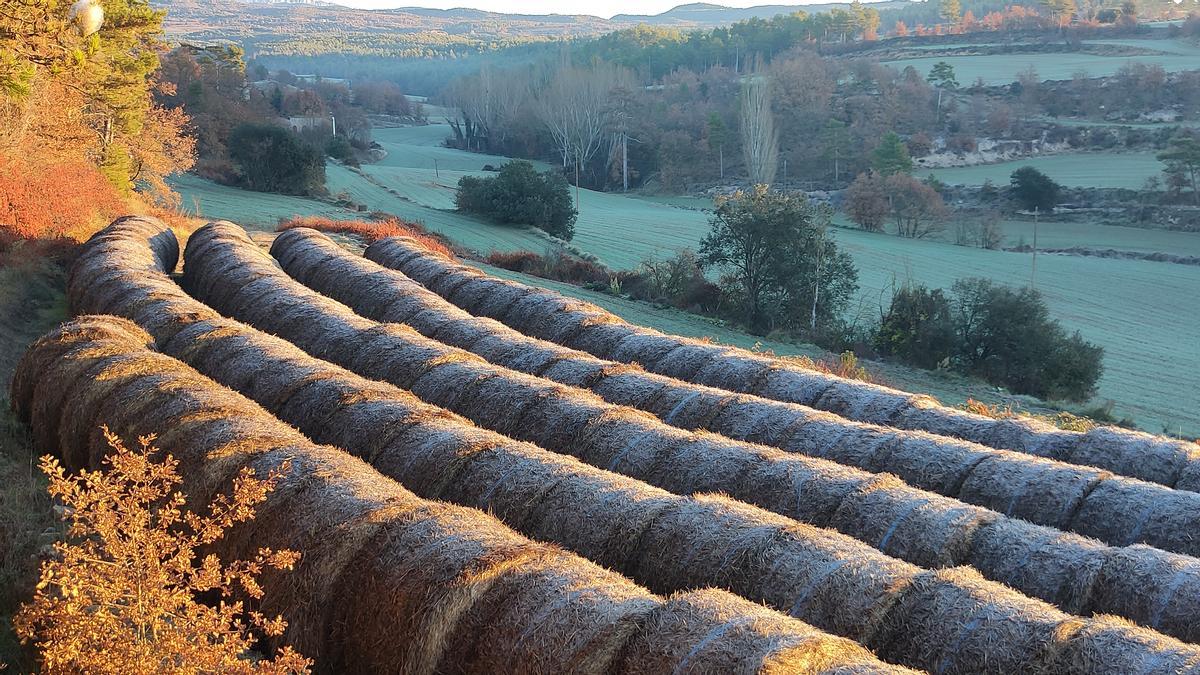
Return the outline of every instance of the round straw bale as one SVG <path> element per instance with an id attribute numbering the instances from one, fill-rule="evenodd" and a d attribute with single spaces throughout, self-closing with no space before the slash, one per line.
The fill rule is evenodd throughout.
<path id="1" fill-rule="evenodd" d="M 668 353 L 680 346 L 680 338 L 666 335 L 645 329 L 638 330 L 637 327 L 630 326 L 626 337 L 619 342 L 611 351 L 606 353 L 596 352 L 591 352 L 603 358 L 610 358 L 616 361 L 630 363 L 637 363 L 648 369 L 654 370 L 657 362 Z"/>
<path id="2" fill-rule="evenodd" d="M 430 290 L 444 296 L 449 294 L 455 289 L 474 278 L 483 276 L 483 272 L 465 267 L 444 267 L 440 273 L 432 276 L 424 285 Z"/>
<path id="3" fill-rule="evenodd" d="M 937 435 L 957 437 L 975 442 L 985 441 L 989 434 L 993 420 L 982 416 L 944 407 L 933 398 L 919 396 L 914 398 L 911 406 L 897 412 L 889 423 L 894 426 L 905 429 L 923 430 Z"/>
<path id="4" fill-rule="evenodd" d="M 656 396 L 666 388 L 670 386 L 666 380 L 649 376 L 639 369 L 629 366 L 622 368 L 615 366 L 605 370 L 592 386 L 591 390 L 609 403 L 645 409 Z"/>
<path id="5" fill-rule="evenodd" d="M 897 478 L 887 476 L 887 480 L 876 481 L 850 494 L 835 513 L 830 525 L 835 529 L 869 544 L 886 554 L 923 567 L 939 568 L 964 564 L 969 559 L 974 538 L 982 527 L 1000 518 L 999 514 L 943 497 L 933 495 L 910 487 Z"/>
<path id="6" fill-rule="evenodd" d="M 1088 619 L 1072 619 L 1059 627 L 1053 649 L 1044 657 L 1043 673 L 1137 673 L 1147 675 L 1170 675 L 1195 672 L 1200 666 L 1200 651 L 1196 646 L 1168 638 L 1159 633 L 1138 627 L 1119 617 L 1098 616 Z"/>
<path id="7" fill-rule="evenodd" d="M 610 407 L 590 396 L 576 395 L 545 396 L 525 409 L 521 417 L 520 438 L 545 448 L 571 454 L 590 464 L 600 466 L 587 455 L 587 447 L 596 447 L 590 442 L 585 444 L 582 437 L 585 430 L 591 431 L 593 421 L 605 414 Z"/>
<path id="8" fill-rule="evenodd" d="M 490 333 L 490 327 L 475 319 L 465 319 L 454 317 L 449 321 L 445 323 L 436 331 L 422 334 L 457 348 L 469 350 L 471 346 Z M 416 325 L 412 326 L 420 330 Z"/>
<path id="9" fill-rule="evenodd" d="M 706 364 L 714 360 L 719 360 L 726 349 L 719 345 L 699 341 L 690 340 L 681 342 L 679 346 L 660 358 L 653 366 L 655 371 L 665 376 L 685 380 L 690 380 Z"/>
<path id="10" fill-rule="evenodd" d="M 831 379 L 823 373 L 792 367 L 780 366 L 766 369 L 761 378 L 761 383 L 754 393 L 772 399 L 814 407 L 821 394 L 832 385 Z"/>
<path id="11" fill-rule="evenodd" d="M 895 441 L 895 437 L 877 428 L 844 423 L 832 423 L 826 420 L 814 420 L 803 425 L 813 440 L 811 451 L 803 454 L 829 459 L 842 464 L 863 468 L 876 466 L 876 455 L 886 455 Z"/>
<path id="12" fill-rule="evenodd" d="M 1026 597 L 997 584 L 988 582 L 968 566 L 919 573 L 885 617 L 878 631 L 865 643 L 882 658 L 937 673 L 994 673 L 1039 672 L 1044 654 L 1054 646 L 1057 628 L 1068 620 L 1068 616 L 1041 602 Z"/>
<path id="13" fill-rule="evenodd" d="M 32 343 L 25 351 L 16 365 L 10 387 L 10 399 L 15 414 L 20 421 L 28 423 L 32 401 L 36 384 L 47 367 L 81 344 L 103 341 L 132 348 L 151 348 L 154 340 L 135 324 L 125 319 L 107 315 L 87 315 L 61 324 Z"/>
<path id="14" fill-rule="evenodd" d="M 511 356 L 503 365 L 507 368 L 525 373 L 539 373 L 564 355 L 562 348 L 552 344 L 542 343 L 534 348 L 511 352 Z"/>
<path id="15" fill-rule="evenodd" d="M 647 406 L 646 410 L 660 418 L 664 423 L 684 429 L 707 429 L 715 417 L 719 416 L 724 407 L 733 400 L 734 395 L 720 390 L 698 387 L 664 387 L 660 394 Z"/>
<path id="16" fill-rule="evenodd" d="M 1175 484 L 1191 453 L 1194 458 L 1196 452 L 1189 453 L 1186 447 L 1186 441 L 1177 441 L 1154 436 L 1149 434 L 1110 427 L 1098 427 L 1081 435 L 1065 460 L 1073 463 L 1101 467 L 1119 474 L 1170 486 Z"/>
<path id="17" fill-rule="evenodd" d="M 593 307 L 596 311 L 578 309 L 556 313 L 540 326 L 541 338 L 560 344 L 571 345 L 576 337 L 589 326 L 620 321 L 614 318 L 611 313 Z"/>
<path id="18" fill-rule="evenodd" d="M 611 354 L 619 343 L 634 332 L 629 324 L 613 322 L 604 322 L 588 325 L 577 335 L 573 337 L 571 343 L 574 348 L 597 355 L 606 355 Z"/>
<path id="19" fill-rule="evenodd" d="M 356 349 L 340 355 L 339 361 L 344 367 L 368 377 L 388 382 L 405 389 L 412 389 L 413 383 L 427 373 L 431 367 L 444 361 L 466 361 L 476 358 L 460 352 L 448 354 L 446 348 L 430 341 L 422 344 L 416 344 L 410 339 L 411 329 L 393 324 L 381 324 L 361 332 L 359 345 Z"/>
<path id="20" fill-rule="evenodd" d="M 1188 461 L 1181 470 L 1180 475 L 1174 486 L 1176 489 L 1196 492 L 1200 492 L 1200 458 L 1196 458 Z M 1200 444 L 1193 443 L 1196 447 L 1196 452 L 1200 454 Z"/>
<path id="21" fill-rule="evenodd" d="M 609 366 L 604 362 L 589 356 L 575 356 L 571 350 L 563 350 L 558 352 L 557 358 L 546 367 L 536 373 L 540 377 L 572 387 L 588 388 L 588 384 L 603 374 Z"/>
<path id="22" fill-rule="evenodd" d="M 723 437 L 705 432 L 694 432 L 689 443 L 668 442 L 664 445 L 654 442 L 643 443 L 641 447 L 662 447 L 656 452 L 657 458 L 638 476 L 651 483 L 677 493 L 726 491 L 745 501 L 751 502 L 790 516 L 791 498 L 785 499 L 783 504 L 768 503 L 766 498 L 777 493 L 763 493 L 754 486 L 748 486 L 743 479 L 751 470 L 773 458 L 771 449 L 736 444 Z M 638 454 L 640 448 L 629 454 Z"/>
<path id="23" fill-rule="evenodd" d="M 1091 601 L 1085 609 L 1090 611 L 1118 614 L 1150 628 L 1192 643 L 1200 642 L 1200 564 L 1194 557 L 1168 553 L 1141 544 L 1127 547 L 1111 549 L 1098 573 L 1098 578 Z"/>
<path id="24" fill-rule="evenodd" d="M 735 395 L 708 424 L 707 428 L 715 432 L 742 440 L 773 445 L 791 452 L 801 452 L 805 444 L 797 440 L 794 446 L 790 440 L 794 437 L 803 438 L 801 431 L 808 422 L 827 414 L 805 408 L 744 395 Z"/>
<path id="25" fill-rule="evenodd" d="M 303 553 L 294 570 L 264 573 L 260 580 L 266 592 L 256 606 L 268 616 L 284 614 L 290 622 L 282 639 L 311 658 L 320 659 L 331 628 L 330 621 L 338 601 L 338 579 L 363 546 L 390 520 L 422 503 L 417 498 L 344 453 L 314 446 L 300 455 L 278 450 L 260 455 L 250 465 L 260 477 L 285 468 L 286 472 L 266 500 L 257 506 L 254 521 L 231 529 L 219 548 L 232 559 L 252 559 L 260 548 L 289 549 Z"/>
<path id="26" fill-rule="evenodd" d="M 454 318 L 436 308 L 427 308 L 410 316 L 405 323 L 419 332 L 423 334 L 432 335 L 436 334 L 438 330 L 450 323 L 454 322 Z"/>
<path id="27" fill-rule="evenodd" d="M 1030 450 L 1036 448 L 1038 444 L 1034 441 L 1047 425 L 1023 418 L 994 419 L 987 445 L 994 447 L 1015 450 L 1032 454 Z"/>
<path id="28" fill-rule="evenodd" d="M 791 674 L 908 672 L 901 669 L 879 663 L 868 651 L 848 640 L 832 637 L 798 621 L 788 619 L 730 594 L 712 588 L 674 595 L 650 614 L 641 630 L 622 655 L 619 671 L 631 675 L 658 675 L 662 673 L 754 673 L 760 675 Z"/>
<path id="29" fill-rule="evenodd" d="M 944 495 L 958 495 L 964 482 L 978 464 L 994 454 L 991 450 L 962 440 L 940 437 L 920 431 L 887 430 L 896 438 L 895 442 L 890 444 L 885 460 L 878 454 L 870 469 L 874 471 L 886 471 L 894 473 L 911 485 Z"/>
<path id="30" fill-rule="evenodd" d="M 822 527 L 828 526 L 841 503 L 853 492 L 872 482 L 884 480 L 882 477 L 832 463 L 798 457 L 783 461 L 758 463 L 742 478 L 740 490 L 756 495 L 760 503 L 789 504 L 788 513 L 796 519 Z"/>
<path id="31" fill-rule="evenodd" d="M 459 419 L 450 412 L 421 404 L 415 399 L 398 401 L 396 396 L 383 400 L 362 400 L 341 404 L 324 422 L 319 441 L 352 452 L 369 463 L 374 464 L 382 450 L 390 445 L 396 437 L 408 431 L 412 426 L 436 417 L 447 419 Z"/>
<path id="32" fill-rule="evenodd" d="M 521 332 L 538 337 L 543 337 L 539 329 L 540 323 L 545 321 L 555 314 L 565 310 L 571 304 L 563 299 L 556 299 L 542 292 L 535 291 L 524 295 L 503 309 L 503 315 L 492 317 Z"/>
<path id="33" fill-rule="evenodd" d="M 592 470 L 578 472 L 567 480 L 561 480 L 542 495 L 525 521 L 522 531 L 536 540 L 557 542 L 599 564 L 619 570 L 632 570 L 642 536 L 660 513 L 678 503 L 682 498 L 638 481 L 607 473 Z"/>
<path id="34" fill-rule="evenodd" d="M 460 306 L 474 314 L 498 320 L 505 315 L 510 307 L 525 297 L 537 291 L 523 285 L 511 283 L 502 283 L 486 284 L 473 282 L 460 286 L 454 297 L 461 300 Z"/>
<path id="35" fill-rule="evenodd" d="M 1027 595 L 1045 600 L 1072 614 L 1091 613 L 1087 609 L 1097 585 L 1097 575 L 1111 549 L 1096 540 L 1011 518 L 995 518 L 981 527 L 974 538 L 974 544 L 968 562 L 990 579 L 1007 585 Z"/>
<path id="36" fill-rule="evenodd" d="M 482 338 L 471 347 L 472 352 L 493 363 L 516 370 L 512 364 L 529 350 L 524 349 L 524 345 L 511 340 L 506 336 L 492 333 Z M 531 351 L 540 352 L 540 348 L 535 348 Z"/>
<path id="37" fill-rule="evenodd" d="M 495 368 L 476 359 L 460 358 L 440 359 L 432 364 L 424 375 L 412 384 L 411 389 L 417 396 L 428 403 L 456 411 L 461 410 L 460 403 L 472 388 L 486 380 L 501 377 Z"/>
<path id="38" fill-rule="evenodd" d="M 1067 529 L 1081 505 L 1094 489 L 1112 475 L 1096 469 L 1060 464 L 1033 457 L 997 453 L 978 463 L 962 484 L 958 497 L 967 502 L 987 507 L 1006 515 L 1061 529 Z"/>
<path id="39" fill-rule="evenodd" d="M 490 451 L 494 448 L 511 444 L 512 440 L 463 424 L 461 419 L 431 416 L 395 435 L 376 456 L 374 466 L 386 475 L 394 477 L 418 494 L 432 499 L 443 494 L 459 477 L 476 454 Z"/>
<path id="40" fill-rule="evenodd" d="M 454 666 L 440 672 L 485 673 L 573 673 L 603 675 L 614 671 L 614 663 L 625 645 L 637 634 L 651 612 L 662 602 L 626 579 L 568 554 L 551 550 L 501 575 L 453 631 L 463 647 L 447 655 Z"/>
<path id="41" fill-rule="evenodd" d="M 695 374 L 694 381 L 733 391 L 748 391 L 767 374 L 774 365 L 756 357 L 749 357 L 732 349 L 720 358 L 710 361 Z"/>
<path id="42" fill-rule="evenodd" d="M 344 568 L 336 586 L 331 635 L 332 647 L 324 660 L 331 672 L 457 672 L 456 659 L 466 658 L 480 637 L 457 630 L 460 624 L 468 621 L 475 604 L 482 603 L 499 577 L 544 555 L 545 547 L 520 538 L 482 513 L 437 503 L 427 503 L 386 522 Z M 404 637 L 422 636 L 418 641 Z"/>
<path id="43" fill-rule="evenodd" d="M 1074 531 L 1117 546 L 1135 543 L 1144 543 L 1165 550 L 1192 556 L 1200 556 L 1200 493 L 1169 489 L 1162 486 L 1130 479 L 1113 479 L 1103 481 L 1087 496 L 1069 527 Z"/>
<path id="44" fill-rule="evenodd" d="M 554 433 L 547 440 L 562 444 L 552 445 L 535 441 L 544 448 L 560 447 L 593 466 L 640 478 L 650 475 L 662 459 L 669 456 L 674 448 L 693 442 L 693 437 L 685 431 L 668 428 L 664 429 L 657 420 L 645 414 L 622 408 L 601 408 L 589 406 L 585 425 L 579 425 L 580 432 L 572 436 L 565 433 Z M 575 421 L 585 417 L 583 409 L 572 410 L 572 428 L 578 426 Z"/>
<path id="45" fill-rule="evenodd" d="M 530 407 L 539 403 L 545 398 L 551 396 L 571 396 L 570 389 L 545 387 L 509 377 L 492 377 L 478 380 L 461 394 L 454 409 L 460 412 L 482 427 L 513 437 L 521 436 L 523 414 Z"/>

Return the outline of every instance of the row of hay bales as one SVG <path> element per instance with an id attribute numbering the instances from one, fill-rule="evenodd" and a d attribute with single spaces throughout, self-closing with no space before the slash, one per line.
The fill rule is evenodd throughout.
<path id="1" fill-rule="evenodd" d="M 689 383 L 609 361 L 522 334 L 494 320 L 475 317 L 401 274 L 343 249 L 319 231 L 299 229 L 278 236 L 270 249 L 284 270 L 300 282 L 348 306 L 361 315 L 378 321 L 407 324 L 427 337 L 476 353 L 494 364 L 568 385 L 589 389 L 608 402 L 644 410 L 679 428 L 707 430 L 730 438 L 774 446 L 787 451 L 827 459 L 875 473 L 890 472 L 915 487 L 993 508 L 1009 515 L 1060 529 L 1069 529 L 1077 519 L 1090 529 L 1084 531 L 1117 546 L 1147 540 L 1194 555 L 1190 519 L 1153 523 L 1160 513 L 1200 512 L 1198 495 L 1114 476 L 1109 472 L 987 447 L 958 439 L 852 421 L 807 407 Z M 1167 538 L 1147 534 L 1147 527 L 1166 533 Z"/>
<path id="2" fill-rule="evenodd" d="M 570 542 L 606 563 L 638 569 L 661 585 L 691 586 L 707 578 L 748 588 L 779 586 L 774 602 L 856 632 L 885 655 L 943 672 L 1098 672 L 1111 667 L 1144 672 L 1173 672 L 1200 662 L 1198 649 L 1110 618 L 1078 619 L 985 581 L 967 568 L 925 572 L 886 558 L 855 543 L 716 497 L 683 499 L 473 428 L 453 415 L 424 405 L 393 387 L 370 382 L 305 355 L 290 344 L 224 319 L 193 320 L 184 315 L 163 330 L 166 350 L 192 362 L 228 384 L 249 393 L 315 435 L 351 447 L 387 474 L 402 477 L 420 492 L 487 506 L 547 538 Z M 86 248 L 73 279 L 82 288 L 108 266 L 128 264 L 127 256 L 93 255 Z M 121 312 L 122 297 L 139 298 L 138 287 L 161 279 L 139 264 L 126 278 L 127 293 L 114 288 L 101 299 Z M 146 411 L 160 410 L 162 402 L 144 401 Z"/>
<path id="3" fill-rule="evenodd" d="M 971 564 L 989 577 L 1076 613 L 1117 613 L 1185 639 L 1200 639 L 1194 616 L 1200 609 L 1200 560 L 1143 546 L 1111 548 L 1086 538 L 1035 525 L 908 487 L 898 480 L 708 435 L 699 436 L 664 426 L 652 417 L 628 413 L 571 389 L 517 375 L 424 338 L 400 326 L 376 325 L 285 277 L 235 225 L 208 226 L 194 235 L 186 253 L 185 280 L 190 290 L 224 312 L 296 343 L 309 353 L 326 358 L 369 377 L 410 389 L 430 403 L 458 411 L 484 426 L 681 494 L 716 490 L 818 526 L 834 528 L 900 558 L 929 568 Z M 249 371 L 263 357 L 224 355 L 231 368 Z M 95 308 L 122 313 L 121 306 Z M 307 382 L 307 375 L 290 378 Z"/>
<path id="4" fill-rule="evenodd" d="M 619 362 L 636 363 L 653 372 L 714 387 L 817 408 L 860 421 L 957 437 L 997 448 L 1009 449 L 1075 464 L 1091 466 L 1185 490 L 1200 491 L 1200 444 L 1106 426 L 1083 433 L 1061 430 L 1045 423 L 1026 419 L 998 420 L 940 405 L 934 399 L 811 370 L 789 362 L 740 349 L 662 333 L 628 323 L 597 306 L 562 296 L 555 292 L 489 276 L 474 268 L 432 253 L 410 238 L 390 238 L 372 244 L 364 254 L 375 262 L 399 270 L 474 315 L 496 319 L 521 332 Z"/>
<path id="5" fill-rule="evenodd" d="M 948 548 L 931 540 L 938 537 L 961 538 L 991 515 L 885 477 L 818 459 L 708 433 L 677 430 L 646 413 L 608 403 L 589 392 L 509 370 L 395 324 L 378 324 L 290 279 L 236 225 L 210 225 L 191 236 L 186 254 L 184 282 L 191 293 L 221 312 L 288 339 L 309 353 L 360 373 L 411 390 L 427 402 L 459 413 L 485 427 L 679 493 L 720 491 L 778 513 L 821 526 L 834 526 L 925 567 L 944 563 Z M 977 462 L 954 494 L 958 500 L 1062 530 L 1073 531 L 1118 546 L 1136 542 L 1187 555 L 1200 555 L 1200 494 L 1026 457 L 1024 463 Z M 873 515 L 863 526 L 894 522 L 926 534 L 921 538 L 899 538 L 832 518 L 850 496 L 872 502 Z M 889 456 L 936 472 L 945 470 L 919 446 L 910 446 L 908 459 L 895 447 Z"/>
<path id="6" fill-rule="evenodd" d="M 18 413 L 42 438 L 57 438 L 70 450 L 71 469 L 94 465 L 107 450 L 97 428 L 104 423 L 125 437 L 158 433 L 156 444 L 179 461 L 183 487 L 196 506 L 227 487 L 235 473 L 247 466 L 260 475 L 282 471 L 277 487 L 258 508 L 256 519 L 238 526 L 213 547 L 225 559 L 250 557 L 262 547 L 294 549 L 303 554 L 294 572 L 264 574 L 260 612 L 285 615 L 290 624 L 282 640 L 317 660 L 318 671 L 334 673 L 651 673 L 677 672 L 812 673 L 888 673 L 909 671 L 880 662 L 860 646 L 719 590 L 700 590 L 662 599 L 619 575 L 552 546 L 527 540 L 480 511 L 422 499 L 340 450 L 314 444 L 243 397 L 213 383 L 182 363 L 147 348 L 149 336 L 130 322 L 110 317 L 85 317 L 61 327 L 32 345 L 20 365 L 13 403 Z M 1183 662 L 1184 654 L 1167 653 L 1165 659 Z"/>

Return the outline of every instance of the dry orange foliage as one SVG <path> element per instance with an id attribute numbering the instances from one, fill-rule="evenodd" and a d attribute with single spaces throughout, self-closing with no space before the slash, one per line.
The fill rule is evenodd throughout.
<path id="1" fill-rule="evenodd" d="M 15 155 L 0 154 L 0 234 L 20 239 L 55 239 L 87 226 L 93 220 L 108 221 L 125 210 L 125 204 L 113 187 L 94 166 L 82 161 L 62 160 L 41 167 Z"/>
<path id="2" fill-rule="evenodd" d="M 177 461 L 168 455 L 157 461 L 152 437 L 140 438 L 138 449 L 130 450 L 105 428 L 106 437 L 113 450 L 102 469 L 68 477 L 56 459 L 44 456 L 40 466 L 49 478 L 49 493 L 62 503 L 63 519 L 68 522 L 67 539 L 54 545 L 55 557 L 43 564 L 35 596 L 13 619 L 20 640 L 37 646 L 44 671 L 50 673 L 306 673 L 312 663 L 286 646 L 271 659 L 253 657 L 254 629 L 268 636 L 280 636 L 287 624 L 281 617 L 269 619 L 244 607 L 235 594 L 261 599 L 263 592 L 256 579 L 266 569 L 290 570 L 299 558 L 297 552 L 261 549 L 254 559 L 223 564 L 215 555 L 198 556 L 197 550 L 220 539 L 228 528 L 254 517 L 254 509 L 274 487 L 277 475 L 258 480 L 250 469 L 244 469 L 233 482 L 232 493 L 215 498 L 204 515 L 184 510 L 185 496 L 178 491 Z M 197 601 L 198 593 L 222 598 L 214 607 Z"/>
<path id="3" fill-rule="evenodd" d="M 342 221 L 316 216 L 294 216 L 281 222 L 276 230 L 281 232 L 288 229 L 299 227 L 306 227 L 324 232 L 354 235 L 360 237 L 368 244 L 390 237 L 405 236 L 416 239 L 424 246 L 432 252 L 453 258 L 452 252 L 445 242 L 429 232 L 420 224 L 407 222 L 390 216 L 370 221 Z"/>

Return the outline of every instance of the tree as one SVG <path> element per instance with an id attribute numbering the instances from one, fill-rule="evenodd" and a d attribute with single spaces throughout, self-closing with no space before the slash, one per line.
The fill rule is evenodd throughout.
<path id="1" fill-rule="evenodd" d="M 873 345 L 880 353 L 895 356 L 905 362 L 927 369 L 934 369 L 948 362 L 955 355 L 957 340 L 950 302 L 941 289 L 931 290 L 922 286 L 905 286 L 894 293 L 888 310 L 873 335 Z"/>
<path id="2" fill-rule="evenodd" d="M 912 172 L 914 165 L 907 148 L 899 135 L 894 132 L 889 132 L 882 138 L 880 143 L 872 154 L 872 167 L 875 171 L 884 176 L 890 176 L 896 174 L 908 174 Z"/>
<path id="3" fill-rule="evenodd" d="M 742 89 L 741 124 L 742 141 L 749 178 L 752 185 L 769 185 L 774 182 L 778 166 L 779 149 L 778 136 L 771 104 L 771 86 L 765 75 L 753 74 L 747 78 Z"/>
<path id="4" fill-rule="evenodd" d="M 718 152 L 719 162 L 719 175 L 722 180 L 724 179 L 724 147 L 729 141 L 729 131 L 721 115 L 715 111 L 710 113 L 707 124 L 708 146 L 710 150 Z"/>
<path id="5" fill-rule="evenodd" d="M 37 645 L 45 672 L 134 673 L 307 673 L 311 662 L 284 646 L 272 660 L 248 658 L 257 640 L 247 631 L 247 623 L 272 638 L 281 635 L 288 624 L 280 617 L 269 619 L 246 609 L 238 594 L 258 601 L 263 595 L 256 578 L 266 569 L 291 570 L 300 556 L 296 552 L 261 549 L 252 560 L 222 562 L 216 555 L 200 552 L 222 538 L 231 526 L 253 518 L 253 510 L 273 490 L 278 473 L 259 480 L 247 467 L 234 479 L 232 493 L 213 500 L 205 514 L 184 510 L 187 498 L 179 491 L 178 463 L 168 455 L 159 462 L 149 436 L 132 452 L 105 428 L 105 435 L 113 451 L 104 461 L 105 469 L 69 478 L 57 460 L 44 456 L 40 466 L 49 478 L 49 493 L 64 504 L 64 520 L 69 522 L 66 541 L 54 543 L 55 556 L 43 564 L 35 597 L 14 617 L 13 626 L 23 642 Z M 198 598 L 205 594 L 220 602 L 207 605 Z"/>
<path id="6" fill-rule="evenodd" d="M 1180 136 L 1171 140 L 1169 147 L 1157 155 L 1157 159 L 1167 165 L 1164 171 L 1169 178 L 1173 175 L 1186 177 L 1196 204 L 1200 204 L 1200 141 L 1191 136 Z"/>
<path id="7" fill-rule="evenodd" d="M 608 102 L 614 89 L 621 87 L 632 88 L 631 76 L 625 69 L 599 61 L 590 67 L 562 66 L 554 73 L 550 82 L 537 98 L 537 114 L 550 131 L 565 168 L 574 168 L 578 185 L 580 173 L 603 147 L 607 132 L 611 129 L 611 109 Z"/>
<path id="8" fill-rule="evenodd" d="M 891 211 L 899 236 L 910 238 L 924 238 L 941 231 L 948 212 L 942 198 L 934 187 L 905 174 L 895 174 L 885 179 L 885 188 L 891 203 Z"/>
<path id="9" fill-rule="evenodd" d="M 517 160 L 506 163 L 495 177 L 482 177 L 465 176 L 460 179 L 456 194 L 456 207 L 462 211 L 480 214 L 502 223 L 529 225 L 566 240 L 572 239 L 577 212 L 572 203 L 568 184 L 561 174 L 548 171 L 539 174 L 530 162 Z"/>
<path id="10" fill-rule="evenodd" d="M 1050 12 L 1051 16 L 1055 17 L 1060 26 L 1065 25 L 1070 22 L 1076 11 L 1076 4 L 1075 0 L 1041 0 L 1041 4 Z"/>
<path id="11" fill-rule="evenodd" d="M 962 12 L 960 0 L 939 0 L 939 16 L 947 22 L 957 24 L 961 18 Z"/>
<path id="12" fill-rule="evenodd" d="M 241 125 L 234 129 L 230 137 L 230 156 L 244 186 L 251 190 L 303 195 L 320 193 L 324 190 L 325 174 L 324 154 L 318 149 L 307 143 L 296 134 L 275 124 L 260 124 L 253 123 Z"/>
<path id="13" fill-rule="evenodd" d="M 1058 200 L 1060 190 L 1060 186 L 1046 175 L 1031 166 L 1026 166 L 1014 171 L 1010 178 L 1010 190 L 1013 196 L 1026 211 L 1052 211 Z"/>
<path id="14" fill-rule="evenodd" d="M 1083 401 L 1091 397 L 1102 371 L 1103 348 L 1087 342 L 1077 333 L 1068 335 L 1058 322 L 1049 318 L 1048 309 L 1039 292 L 1032 288 L 1012 289 L 997 285 L 987 279 L 974 278 L 957 281 L 953 288 L 954 298 L 955 327 L 959 340 L 959 358 L 964 370 L 989 382 L 1005 386 L 1015 392 L 1053 399 Z"/>
<path id="15" fill-rule="evenodd" d="M 849 218 L 865 230 L 882 233 L 885 221 L 891 210 L 885 178 L 873 172 L 867 172 L 859 175 L 846 191 L 846 211 Z"/>
<path id="16" fill-rule="evenodd" d="M 939 61 L 933 66 L 926 80 L 931 84 L 936 87 L 952 90 L 958 89 L 959 85 L 955 77 L 953 66 L 949 63 L 945 61 Z"/>
<path id="17" fill-rule="evenodd" d="M 830 118 L 822 129 L 821 134 L 823 157 L 832 163 L 834 179 L 836 181 L 840 180 L 841 162 L 848 149 L 849 141 L 849 134 L 845 123 L 835 118 Z"/>
<path id="18" fill-rule="evenodd" d="M 761 184 L 749 193 L 740 192 L 719 200 L 711 221 L 712 229 L 701 242 L 700 257 L 705 266 L 718 268 L 729 273 L 723 279 L 727 292 L 740 306 L 747 325 L 756 331 L 778 326 L 815 328 L 836 319 L 857 287 L 857 273 L 849 256 L 839 250 L 827 230 L 830 214 L 828 208 L 811 203 L 804 196 L 778 193 Z"/>

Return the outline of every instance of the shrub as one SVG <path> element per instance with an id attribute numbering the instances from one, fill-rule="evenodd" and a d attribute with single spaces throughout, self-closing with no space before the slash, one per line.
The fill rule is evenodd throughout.
<path id="1" fill-rule="evenodd" d="M 95 167 L 82 162 L 66 162 L 45 166 L 36 166 L 27 159 L 0 155 L 0 238 L 52 240 L 87 231 L 90 224 L 109 221 L 124 210 L 125 206 L 116 190 Z"/>
<path id="2" fill-rule="evenodd" d="M 865 230 L 882 233 L 886 218 L 890 211 L 890 206 L 884 178 L 873 172 L 859 175 L 847 190 L 845 207 L 848 217 Z"/>
<path id="3" fill-rule="evenodd" d="M 233 599 L 237 594 L 257 600 L 263 596 L 256 579 L 265 569 L 290 570 L 300 556 L 292 551 L 260 550 L 253 560 L 223 563 L 213 555 L 200 556 L 199 550 L 222 538 L 231 526 L 253 518 L 253 507 L 265 500 L 278 477 L 257 478 L 246 468 L 234 480 L 232 494 L 215 499 L 204 515 L 183 510 L 187 499 L 176 489 L 181 482 L 175 461 L 169 456 L 157 461 L 151 438 L 141 438 L 138 450 L 131 451 L 105 429 L 113 453 L 103 461 L 106 469 L 68 478 L 61 464 L 47 455 L 40 465 L 49 478 L 49 493 L 63 503 L 68 540 L 54 544 L 55 557 L 44 563 L 34 598 L 12 620 L 22 642 L 36 644 L 46 672 L 138 673 L 161 672 L 285 673 L 307 672 L 311 662 L 284 646 L 273 660 L 248 658 L 256 641 L 247 629 L 247 623 L 268 636 L 281 636 L 287 624 L 280 616 L 269 620 Z M 214 607 L 197 601 L 200 594 L 222 598 Z"/>
<path id="4" fill-rule="evenodd" d="M 521 251 L 509 252 L 491 251 L 485 259 L 487 263 L 503 269 L 529 274 L 536 274 L 537 270 L 544 269 L 544 259 L 537 254 L 530 251 Z"/>
<path id="5" fill-rule="evenodd" d="M 492 177 L 465 176 L 459 181 L 456 197 L 456 207 L 460 210 L 481 215 L 502 223 L 531 225 L 561 239 L 570 240 L 573 235 L 577 212 L 574 207 L 567 182 L 560 174 L 549 172 L 538 173 L 530 162 L 524 161 L 512 161 L 503 165 L 497 175 Z"/>
<path id="6" fill-rule="evenodd" d="M 1077 333 L 1069 336 L 1056 320 L 1050 319 L 1048 309 L 1039 292 L 1029 288 L 1014 290 L 980 278 L 959 280 L 954 286 L 954 321 L 959 342 L 958 355 L 962 369 L 991 383 L 1005 386 L 1014 392 L 1034 395 L 1042 398 L 1081 401 L 1091 398 L 1102 371 L 1103 348 L 1087 342 Z"/>
<path id="7" fill-rule="evenodd" d="M 324 191 L 325 175 L 324 156 L 319 150 L 302 140 L 297 134 L 274 124 L 249 123 L 238 126 L 231 133 L 229 147 L 230 157 L 237 170 L 243 186 L 256 191 L 301 195 L 317 194 Z"/>
<path id="8" fill-rule="evenodd" d="M 919 286 L 902 288 L 893 295 L 890 307 L 873 335 L 872 344 L 880 353 L 893 356 L 922 368 L 933 369 L 947 363 L 955 353 L 957 342 L 950 304 L 949 300 L 940 289 L 932 290 Z"/>
<path id="9" fill-rule="evenodd" d="M 325 143 L 325 153 L 329 156 L 345 164 L 352 166 L 359 166 L 360 164 L 355 153 L 354 147 L 348 139 L 344 136 L 334 135 Z"/>
<path id="10" fill-rule="evenodd" d="M 1016 170 L 1010 176 L 1010 187 L 1012 195 L 1025 210 L 1052 211 L 1058 200 L 1060 190 L 1060 186 L 1043 173 L 1030 165 Z"/>
<path id="11" fill-rule="evenodd" d="M 416 239 L 430 251 L 452 258 L 453 254 L 447 243 L 436 235 L 430 233 L 420 224 L 401 220 L 387 214 L 372 213 L 373 221 L 354 220 L 343 221 L 317 216 L 295 216 L 280 221 L 275 231 L 279 232 L 298 227 L 306 227 L 329 233 L 347 234 L 360 237 L 368 244 L 390 237 L 404 236 Z"/>

